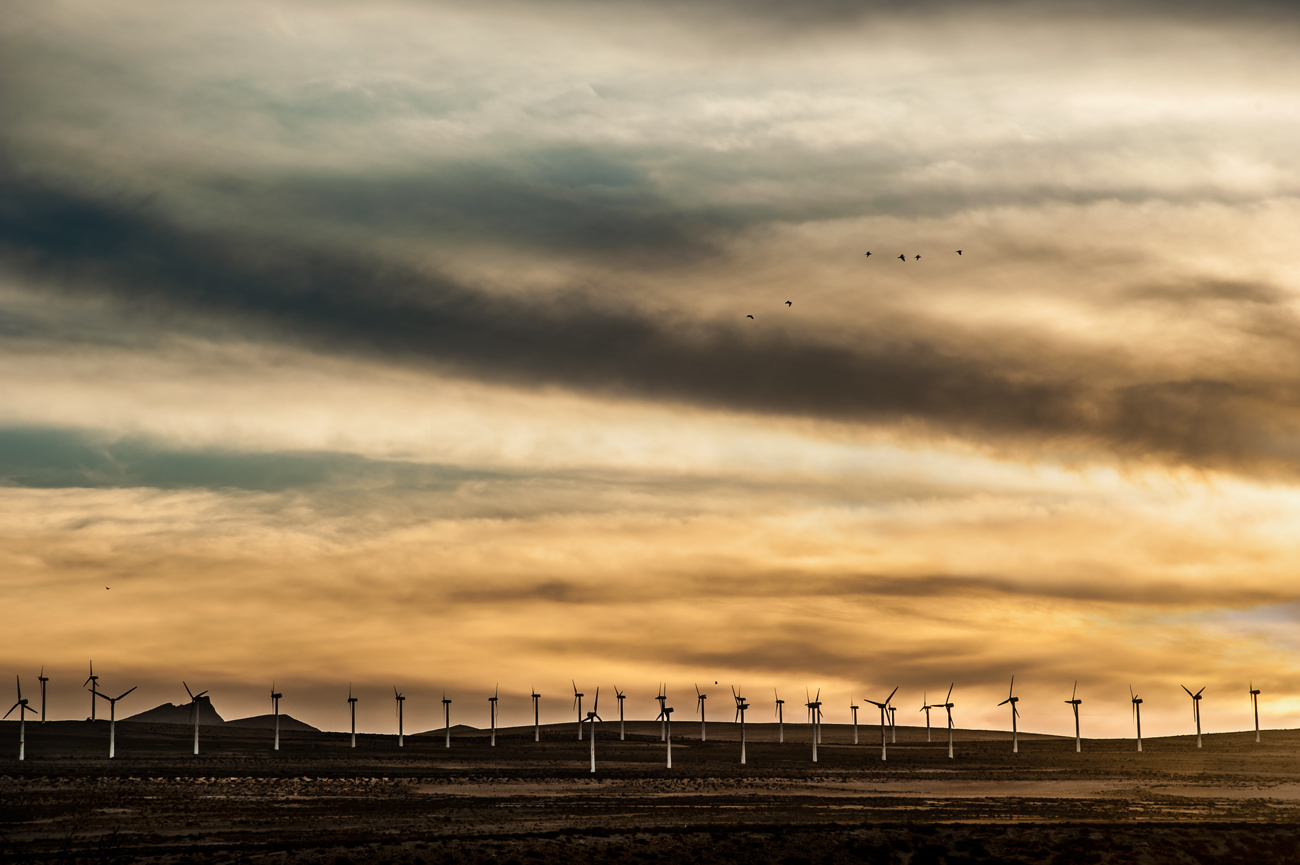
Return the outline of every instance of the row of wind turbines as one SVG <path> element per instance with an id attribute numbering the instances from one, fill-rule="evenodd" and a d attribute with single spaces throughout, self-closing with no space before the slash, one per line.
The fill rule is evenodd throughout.
<path id="1" fill-rule="evenodd" d="M 596 689 L 591 710 L 584 715 L 581 704 L 585 696 L 573 681 L 573 708 L 577 713 L 577 740 L 583 741 L 585 724 L 590 745 L 591 772 L 596 772 L 596 724 L 606 725 L 598 710 L 600 689 Z M 115 704 L 135 690 L 135 686 L 115 697 L 98 690 L 98 678 L 91 663 L 89 676 L 83 685 L 91 695 L 91 721 L 96 720 L 97 698 L 110 702 L 109 758 L 115 758 Z M 896 743 L 896 707 L 891 703 L 898 691 L 898 686 L 882 701 L 863 699 L 880 710 L 881 761 L 887 760 L 888 746 Z M 926 715 L 927 742 L 932 741 L 930 711 L 941 708 L 946 711 L 948 756 L 954 759 L 952 683 L 942 703 L 929 704 L 926 696 L 919 710 Z M 672 708 L 667 705 L 667 688 L 661 684 L 656 697 L 660 711 L 654 720 L 661 724 L 661 741 L 666 744 L 666 767 L 672 768 Z M 812 762 L 818 762 L 818 746 L 821 741 L 822 707 L 819 688 L 815 695 L 806 692 L 807 719 L 812 729 Z M 746 713 L 752 706 L 734 686 L 730 689 L 735 708 L 734 720 L 740 728 L 740 764 L 747 764 Z M 22 695 L 21 678 L 17 677 L 18 700 L 3 717 L 19 711 L 19 760 L 25 760 L 25 718 L 27 711 L 36 712 Z M 196 694 L 182 681 L 189 698 L 188 706 L 193 727 L 193 754 L 200 754 L 200 699 L 209 693 L 205 690 Z M 1012 751 L 1018 754 L 1018 697 L 1014 695 L 1014 675 L 1006 699 L 996 705 L 1011 707 Z M 1191 699 L 1197 748 L 1202 748 L 1200 708 L 1204 687 L 1194 693 L 1185 686 L 1181 686 Z M 272 683 L 270 695 L 274 720 L 273 750 L 280 750 L 279 703 L 283 696 Z M 1063 701 L 1072 707 L 1075 724 L 1076 753 L 1082 751 L 1079 708 L 1083 701 L 1078 697 L 1076 680 L 1070 700 Z M 397 745 L 404 748 L 404 703 L 407 698 L 393 686 L 398 728 Z M 700 741 L 707 741 L 706 694 L 695 685 L 696 709 L 700 717 Z M 1142 752 L 1140 709 L 1144 701 L 1130 689 L 1132 715 L 1136 730 L 1137 751 Z M 490 710 L 490 746 L 495 748 L 499 685 L 488 699 Z M 774 703 L 779 743 L 784 743 L 784 701 L 774 687 Z M 356 698 L 350 685 L 347 699 L 351 724 L 350 747 L 356 748 Z M 451 748 L 451 701 L 443 691 L 445 748 Z M 1249 690 L 1255 724 L 1255 742 L 1260 742 L 1258 698 L 1261 693 L 1251 682 Z M 624 704 L 627 694 L 615 687 L 619 716 L 619 740 L 626 739 Z M 534 718 L 534 741 L 540 742 L 540 694 L 530 689 Z M 49 680 L 42 669 L 38 678 L 41 690 L 40 724 L 46 723 L 46 686 Z M 858 744 L 858 705 L 850 698 L 853 744 Z"/>

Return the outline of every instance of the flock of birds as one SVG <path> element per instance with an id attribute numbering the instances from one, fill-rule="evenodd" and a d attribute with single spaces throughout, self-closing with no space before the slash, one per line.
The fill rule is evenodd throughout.
<path id="1" fill-rule="evenodd" d="M 906 263 L 908 259 L 905 254 L 899 254 L 898 259 Z M 918 261 L 923 257 L 919 254 L 914 254 L 913 262 Z M 788 307 L 792 307 L 792 301 L 787 300 L 783 303 Z M 963 254 L 963 250 L 954 250 L 959 257 Z M 867 251 L 864 256 L 869 258 L 872 254 L 871 251 Z M 751 313 L 746 316 L 749 319 L 755 319 Z"/>
<path id="2" fill-rule="evenodd" d="M 584 715 L 582 708 L 584 695 L 573 681 L 573 707 L 577 713 L 577 740 L 583 741 L 585 724 L 590 745 L 591 772 L 596 772 L 596 723 L 606 724 L 599 714 L 600 688 L 596 690 L 591 710 Z M 96 720 L 97 699 L 105 699 L 110 705 L 109 759 L 115 757 L 115 710 L 117 702 L 134 691 L 135 686 L 115 698 L 98 690 L 98 678 L 91 663 L 89 676 L 83 686 L 91 695 L 91 722 Z M 894 699 L 899 689 L 895 688 L 883 701 L 863 699 L 880 710 L 881 761 L 886 760 L 888 745 L 897 742 Z M 948 758 L 954 758 L 952 683 L 942 703 L 930 704 L 925 696 L 919 711 L 925 712 L 927 741 L 931 741 L 930 711 L 938 708 L 946 710 Z M 656 699 L 660 710 L 654 721 L 661 723 L 661 740 L 667 745 L 667 767 L 672 768 L 672 743 L 671 724 L 674 708 L 667 705 L 667 686 L 660 685 Z M 812 726 L 812 761 L 817 763 L 821 739 L 822 705 L 819 688 L 815 695 L 806 690 L 807 721 Z M 746 712 L 751 708 L 747 699 L 733 686 L 730 691 L 736 708 L 733 722 L 740 725 L 740 763 L 746 763 Z M 37 712 L 22 695 L 21 678 L 17 677 L 18 700 L 4 717 L 19 711 L 19 760 L 25 760 L 25 718 L 27 711 Z M 209 693 L 205 690 L 196 694 L 183 682 L 189 698 L 190 718 L 193 725 L 193 754 L 200 754 L 200 700 Z M 1011 707 L 1012 753 L 1018 753 L 1018 711 L 1013 675 L 1007 698 L 996 705 Z M 1182 685 L 1192 702 L 1197 748 L 1202 748 L 1200 704 L 1205 687 L 1195 692 Z M 274 719 L 274 750 L 280 750 L 279 703 L 283 696 L 273 683 L 270 694 Z M 700 723 L 700 742 L 707 741 L 706 703 L 709 696 L 695 687 Z M 1077 680 L 1070 700 L 1063 701 L 1072 707 L 1075 724 L 1076 751 L 1082 751 L 1078 709 L 1083 701 L 1077 697 Z M 397 746 L 404 747 L 403 710 L 406 697 L 394 687 L 398 725 Z M 1142 751 L 1140 710 L 1143 700 L 1129 689 L 1136 730 L 1138 752 Z M 774 701 L 779 743 L 784 743 L 784 701 L 774 687 Z M 498 687 L 490 698 L 490 746 L 496 747 Z M 444 711 L 445 748 L 451 748 L 451 701 L 443 691 L 442 700 Z M 356 748 L 356 697 L 349 686 L 347 701 L 351 717 L 351 747 Z M 618 708 L 619 740 L 625 739 L 624 692 L 614 687 Z M 1249 690 L 1254 716 L 1256 743 L 1260 741 L 1258 698 L 1261 692 L 1250 683 Z M 532 690 L 535 741 L 541 741 L 540 694 Z M 46 682 L 43 667 L 39 676 L 41 690 L 40 723 L 46 723 Z M 858 744 L 858 706 L 851 697 L 853 744 Z"/>

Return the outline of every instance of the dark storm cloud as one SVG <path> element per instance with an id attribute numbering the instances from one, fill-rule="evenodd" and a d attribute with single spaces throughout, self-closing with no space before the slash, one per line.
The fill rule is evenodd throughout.
<path id="1" fill-rule="evenodd" d="M 853 345 L 836 344 L 813 336 L 718 322 L 655 317 L 588 291 L 544 299 L 487 293 L 449 279 L 349 253 L 179 227 L 141 204 L 122 204 L 9 178 L 0 205 L 0 252 L 9 265 L 82 292 L 109 292 L 136 318 L 177 328 L 218 317 L 245 338 L 296 340 L 319 351 L 368 354 L 398 362 L 429 364 L 451 374 L 514 384 L 555 385 L 607 394 L 700 404 L 738 410 L 863 422 L 918 420 L 962 435 L 1073 439 L 1131 456 L 1153 456 L 1205 465 L 1294 465 L 1296 395 L 1280 385 L 1207 379 L 1133 381 L 1102 387 L 1093 380 L 1115 372 L 1111 359 L 1053 357 L 993 358 L 947 347 L 932 337 L 866 333 Z M 1066 375 L 1053 373 L 1066 359 L 1073 366 Z"/>

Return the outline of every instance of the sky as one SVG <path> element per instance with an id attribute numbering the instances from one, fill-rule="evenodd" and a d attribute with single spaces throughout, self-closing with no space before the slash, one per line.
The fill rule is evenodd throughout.
<path id="1" fill-rule="evenodd" d="M 1004 728 L 1013 674 L 1025 730 L 1072 734 L 1069 695 L 1077 680 L 1085 735 L 1131 735 L 1130 687 L 1142 697 L 1147 736 L 1192 732 L 1188 688 L 1203 688 L 1206 730 L 1246 730 L 1253 682 L 1265 727 L 1300 727 L 1300 260 L 1300 54 L 1300 15 L 1291 3 L 810 2 L 247 2 L 0 0 L 0 673 L 34 679 L 44 665 L 54 717 L 86 717 L 88 661 L 128 715 L 206 687 L 225 717 L 267 713 L 273 680 L 287 713 L 326 729 L 346 729 L 349 683 L 362 731 L 395 731 L 393 687 L 405 692 L 407 731 L 441 726 L 442 692 L 453 698 L 453 723 L 487 725 L 489 695 L 500 686 L 504 724 L 531 719 L 530 689 L 541 691 L 544 721 L 571 718 L 572 688 L 628 693 L 628 717 L 653 717 L 660 682 L 681 715 L 691 716 L 697 682 L 721 719 L 736 684 L 766 713 L 775 687 L 801 721 L 804 689 L 821 690 L 828 723 L 847 723 L 850 703 L 899 691 L 900 719 L 952 687 L 958 726 Z"/>

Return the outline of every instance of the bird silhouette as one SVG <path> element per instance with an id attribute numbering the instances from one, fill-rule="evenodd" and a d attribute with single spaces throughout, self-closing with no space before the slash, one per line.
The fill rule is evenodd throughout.
<path id="1" fill-rule="evenodd" d="M 747 315 L 747 318 L 752 319 L 754 318 L 753 315 Z"/>
<path id="2" fill-rule="evenodd" d="M 907 260 L 906 259 L 905 255 L 900 254 L 899 259 L 905 262 Z"/>
<path id="3" fill-rule="evenodd" d="M 786 300 L 785 305 L 790 306 L 792 306 L 792 302 L 791 301 L 787 301 Z"/>
<path id="4" fill-rule="evenodd" d="M 962 250 L 958 250 L 956 251 L 959 256 L 962 255 Z"/>
<path id="5" fill-rule="evenodd" d="M 916 255 L 915 256 L 915 260 L 919 260 L 921 256 L 918 254 Z"/>
<path id="6" fill-rule="evenodd" d="M 866 258 L 867 257 L 870 257 L 872 253 L 869 251 L 865 253 Z"/>

